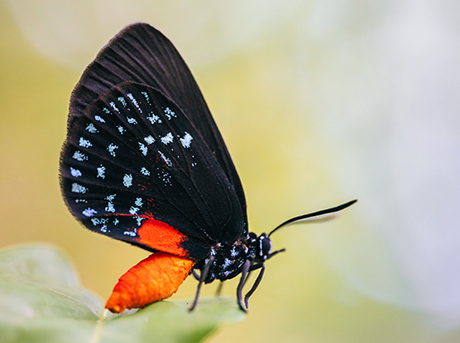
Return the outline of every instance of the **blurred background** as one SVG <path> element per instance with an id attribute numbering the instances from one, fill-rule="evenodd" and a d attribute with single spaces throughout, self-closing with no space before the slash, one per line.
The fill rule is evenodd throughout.
<path id="1" fill-rule="evenodd" d="M 61 198 L 58 182 L 59 151 L 65 136 L 69 97 L 83 70 L 103 45 L 124 26 L 135 21 L 148 21 L 174 42 L 196 77 L 226 141 L 246 191 L 251 230 L 265 233 L 287 218 L 359 198 L 361 202 L 342 213 L 338 220 L 318 225 L 294 225 L 273 235 L 275 249 L 286 248 L 287 252 L 269 261 L 263 282 L 252 299 L 248 318 L 235 326 L 224 327 L 209 342 L 315 342 L 460 342 L 460 207 L 460 2 L 453 0 L 344 1 L 332 0 L 214 1 L 90 0 L 70 1 L 44 0 L 40 1 L 2 0 L 0 4 L 0 247 L 31 242 L 47 242 L 58 246 L 70 256 L 81 276 L 83 285 L 107 299 L 118 277 L 149 253 L 83 229 L 69 214 Z M 194 296 L 196 282 L 190 278 L 172 299 L 188 299 Z M 236 282 L 227 282 L 223 293 L 234 297 Z M 211 297 L 217 285 L 208 285 L 203 293 Z"/>

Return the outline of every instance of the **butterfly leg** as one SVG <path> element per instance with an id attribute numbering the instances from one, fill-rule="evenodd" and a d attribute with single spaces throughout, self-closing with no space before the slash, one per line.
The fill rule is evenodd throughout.
<path id="1" fill-rule="evenodd" d="M 193 269 L 192 269 L 191 273 L 197 281 L 200 281 L 200 277 L 201 278 L 199 274 Z"/>
<path id="2" fill-rule="evenodd" d="M 257 278 L 252 287 L 249 291 L 245 296 L 244 300 L 246 308 L 248 308 L 248 301 L 250 296 L 254 293 L 261 281 L 264 274 L 265 269 L 265 265 L 263 264 L 262 263 L 261 269 L 257 277 Z"/>
<path id="3" fill-rule="evenodd" d="M 189 310 L 189 311 L 193 311 L 197 304 L 201 288 L 202 285 L 208 275 L 210 268 L 214 260 L 214 255 L 211 255 L 208 262 L 203 269 L 201 273 L 201 274 L 197 288 L 196 294 L 192 305 Z"/>
<path id="4" fill-rule="evenodd" d="M 237 301 L 239 306 L 242 311 L 247 312 L 247 310 L 243 305 L 243 303 L 242 290 L 247 279 L 247 276 L 251 266 L 251 260 L 247 259 L 249 260 L 246 260 L 243 266 L 241 274 L 242 274 L 237 288 Z"/>

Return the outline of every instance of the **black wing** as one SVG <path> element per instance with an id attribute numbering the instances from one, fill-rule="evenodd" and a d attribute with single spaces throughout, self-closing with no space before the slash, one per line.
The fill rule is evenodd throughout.
<path id="1" fill-rule="evenodd" d="M 202 258 L 199 247 L 207 248 L 219 241 L 234 241 L 241 235 L 245 216 L 233 184 L 213 154 L 204 138 L 178 106 L 159 91 L 149 86 L 132 82 L 126 82 L 113 87 L 90 104 L 80 116 L 76 116 L 69 122 L 68 135 L 61 154 L 61 184 L 64 196 L 72 214 L 91 230 L 147 248 L 137 235 L 137 230 L 145 219 L 152 218 L 165 222 L 190 238 L 188 249 L 191 258 Z"/>
<path id="2" fill-rule="evenodd" d="M 207 145 L 218 161 L 237 194 L 244 217 L 244 225 L 243 230 L 247 232 L 246 203 L 242 185 L 228 151 L 209 110 L 207 105 L 189 69 L 178 52 L 170 41 L 160 32 L 146 23 L 135 23 L 125 28 L 106 45 L 84 72 L 71 97 L 69 123 L 82 115 L 89 104 L 117 84 L 128 81 L 133 81 L 149 85 L 157 89 L 167 97 L 175 102 L 203 138 Z"/>

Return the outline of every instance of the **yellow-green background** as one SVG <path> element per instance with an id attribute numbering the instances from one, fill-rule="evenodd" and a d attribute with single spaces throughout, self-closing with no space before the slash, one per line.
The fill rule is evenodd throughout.
<path id="1" fill-rule="evenodd" d="M 58 182 L 58 164 L 61 145 L 64 139 L 69 95 L 84 68 L 107 41 L 125 25 L 142 19 L 157 27 L 173 41 L 193 71 L 225 139 L 245 187 L 251 231 L 267 231 L 289 217 L 338 204 L 356 197 L 361 201 L 335 221 L 317 225 L 291 226 L 273 236 L 275 248 L 287 248 L 287 252 L 268 262 L 264 280 L 252 299 L 248 318 L 239 325 L 223 328 L 210 342 L 460 342 L 460 226 L 457 216 L 460 199 L 460 124 L 459 117 L 460 5 L 455 1 L 316 1 L 226 1 L 214 0 L 192 1 L 51 1 L 2 0 L 0 10 L 0 247 L 27 242 L 50 242 L 71 255 L 84 285 L 106 299 L 120 274 L 146 256 L 147 252 L 86 231 L 70 216 L 61 198 Z M 192 298 L 197 284 L 190 277 L 172 299 Z M 223 293 L 234 296 L 235 282 L 227 282 Z M 211 297 L 216 285 L 209 285 L 203 295 Z"/>

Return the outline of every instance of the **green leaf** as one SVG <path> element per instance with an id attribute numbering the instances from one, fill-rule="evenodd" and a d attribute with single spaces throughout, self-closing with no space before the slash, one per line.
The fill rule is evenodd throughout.
<path id="1" fill-rule="evenodd" d="M 246 317 L 238 308 L 234 299 L 219 299 L 202 300 L 193 312 L 188 311 L 191 302 L 158 302 L 131 314 L 115 315 L 109 314 L 106 319 L 99 320 L 104 310 L 102 299 L 81 287 L 76 273 L 66 257 L 58 250 L 50 246 L 40 245 L 10 248 L 0 251 L 0 343 L 69 342 L 113 343 L 122 342 L 138 343 L 147 342 L 182 342 L 187 343 L 200 342 L 224 323 L 235 323 Z"/>

